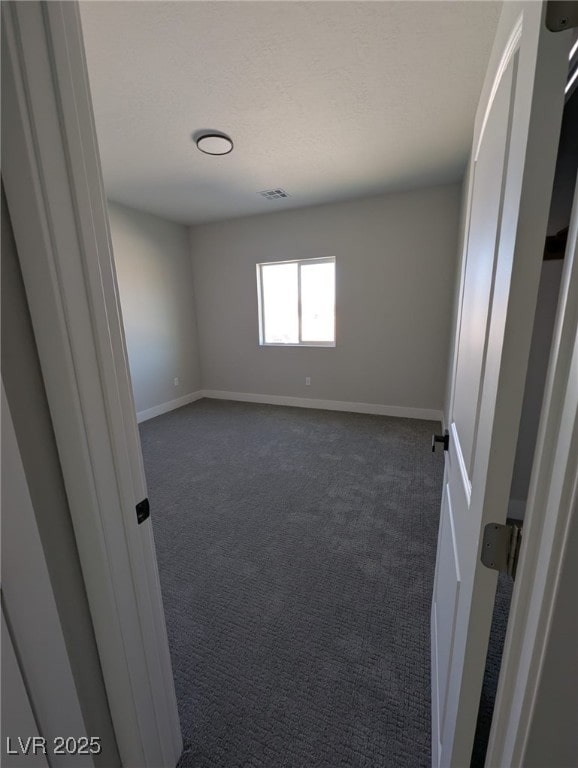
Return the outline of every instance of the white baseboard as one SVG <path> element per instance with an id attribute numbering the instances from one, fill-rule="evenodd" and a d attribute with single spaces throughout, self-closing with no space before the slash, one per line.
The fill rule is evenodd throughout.
<path id="1" fill-rule="evenodd" d="M 508 516 L 516 520 L 523 520 L 527 503 L 527 500 L 510 498 L 508 506 Z"/>
<path id="2" fill-rule="evenodd" d="M 137 422 L 140 423 L 193 402 L 200 399 L 204 396 L 201 391 L 197 391 L 173 400 L 161 404 L 137 413 Z"/>
<path id="3" fill-rule="evenodd" d="M 205 398 L 278 405 L 327 410 L 370 414 L 419 419 L 441 421 L 444 415 L 441 410 L 365 403 L 307 398 L 235 392 L 212 390 L 201 390 L 200 395 Z"/>

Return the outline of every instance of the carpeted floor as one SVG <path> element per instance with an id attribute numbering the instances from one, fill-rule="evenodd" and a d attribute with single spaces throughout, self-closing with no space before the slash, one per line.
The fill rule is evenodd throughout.
<path id="1" fill-rule="evenodd" d="M 218 401 L 203 400 L 140 425 L 171 653 L 185 749 L 178 768 L 413 768 L 430 765 L 430 610 L 443 470 L 443 452 L 431 453 L 430 442 L 435 422 Z"/>

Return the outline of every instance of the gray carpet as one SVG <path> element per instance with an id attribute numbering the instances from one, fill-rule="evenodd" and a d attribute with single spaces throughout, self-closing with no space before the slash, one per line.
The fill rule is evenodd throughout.
<path id="1" fill-rule="evenodd" d="M 140 425 L 170 646 L 185 748 L 178 768 L 337 768 L 430 767 L 430 611 L 443 467 L 443 452 L 431 453 L 430 441 L 435 422 L 204 400 Z"/>

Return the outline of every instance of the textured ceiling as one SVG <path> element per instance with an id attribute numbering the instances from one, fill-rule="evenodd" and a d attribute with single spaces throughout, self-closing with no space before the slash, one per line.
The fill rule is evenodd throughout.
<path id="1" fill-rule="evenodd" d="M 81 12 L 105 185 L 110 199 L 189 224 L 378 194 L 389 190 L 456 180 L 462 175 L 471 140 L 476 106 L 500 10 L 499 2 L 334 2 L 266 1 L 258 2 L 132 2 L 81 2 Z M 190 136 L 204 128 L 228 133 L 236 144 L 232 153 L 218 158 L 199 153 Z M 267 201 L 258 192 L 281 186 L 291 197 Z"/>

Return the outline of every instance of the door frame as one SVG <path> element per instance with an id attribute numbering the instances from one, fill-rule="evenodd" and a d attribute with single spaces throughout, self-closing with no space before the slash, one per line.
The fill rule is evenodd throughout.
<path id="1" fill-rule="evenodd" d="M 524 522 L 523 545 L 519 560 L 502 660 L 502 664 L 487 755 L 487 765 L 524 765 L 534 705 L 541 680 L 547 645 L 553 625 L 553 613 L 565 556 L 570 556 L 566 548 L 573 511 L 578 502 L 578 180 L 577 176 L 557 312 Z"/>
<path id="2" fill-rule="evenodd" d="M 138 526 L 135 505 L 147 495 L 111 246 L 107 211 L 90 96 L 78 4 L 74 2 L 36 2 L 2 3 L 2 81 L 3 115 L 2 176 L 51 415 L 114 729 L 123 766 L 175 766 L 183 749 L 150 519 Z"/>
<path id="3" fill-rule="evenodd" d="M 133 443 L 138 435 L 113 260 L 108 221 L 77 3 L 60 0 L 44 4 L 35 1 L 26 3 L 2 3 L 3 44 L 9 65 L 3 75 L 4 117 L 11 151 L 3 156 L 2 172 L 72 516 L 112 718 L 123 765 L 176 765 L 182 746 L 150 521 L 136 526 L 134 504 L 144 487 L 139 474 L 143 465 Z M 518 705 L 531 699 L 533 681 L 525 677 L 527 654 L 516 662 L 515 649 L 533 647 L 532 670 L 540 671 L 539 650 L 547 639 L 547 629 L 534 619 L 545 612 L 556 590 L 555 572 L 564 550 L 563 535 L 550 536 L 546 568 L 537 568 L 545 546 L 539 539 L 543 529 L 530 509 L 506 646 L 496 708 L 505 727 L 492 730 L 490 765 L 518 764 L 507 756 L 521 754 L 531 720 L 531 707 Z M 533 505 L 538 506 L 541 494 L 565 489 L 565 480 L 552 471 L 552 455 L 563 450 L 558 433 L 561 393 L 568 381 L 569 368 L 554 369 L 551 363 L 548 403 L 540 430 L 542 445 L 533 471 Z M 567 349 L 577 316 L 576 293 L 567 300 L 559 325 L 558 350 Z M 548 507 L 548 530 L 565 531 L 564 509 Z M 506 679 L 516 681 L 516 697 L 506 694 Z M 575 258 L 567 284 L 578 282 Z"/>

